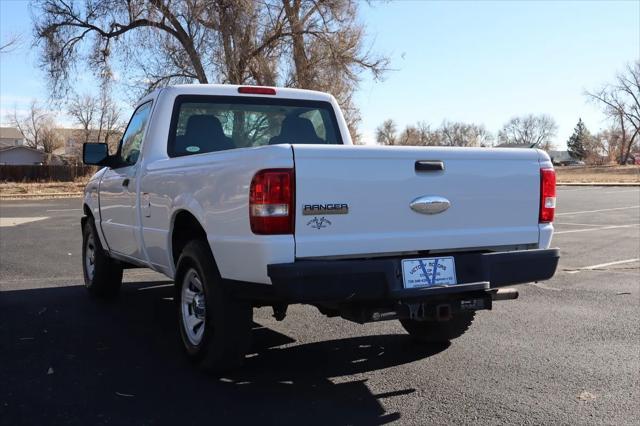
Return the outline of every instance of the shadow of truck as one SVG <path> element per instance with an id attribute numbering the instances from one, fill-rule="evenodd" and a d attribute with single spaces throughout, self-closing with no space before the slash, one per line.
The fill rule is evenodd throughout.
<path id="1" fill-rule="evenodd" d="M 243 368 L 220 378 L 209 376 L 188 363 L 179 347 L 171 286 L 142 291 L 138 289 L 168 282 L 147 282 L 126 285 L 118 302 L 108 304 L 91 301 L 82 286 L 76 286 L 1 292 L 0 298 L 0 416 L 6 424 L 193 424 L 247 424 L 251 423 L 306 424 L 384 424 L 401 418 L 398 412 L 386 413 L 379 399 L 415 392 L 411 387 L 374 395 L 362 380 L 347 377 L 423 359 L 444 350 L 445 346 L 415 346 L 406 335 L 385 335 L 348 338 L 298 345 L 289 337 L 258 324 L 254 324 L 252 349 Z M 335 384 L 332 378 L 340 378 Z"/>

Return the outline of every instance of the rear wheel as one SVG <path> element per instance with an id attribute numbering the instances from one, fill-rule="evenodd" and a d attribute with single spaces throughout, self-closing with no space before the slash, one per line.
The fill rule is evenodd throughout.
<path id="1" fill-rule="evenodd" d="M 181 339 L 186 352 L 190 359 L 211 371 L 218 373 L 240 366 L 249 347 L 252 319 L 252 306 L 247 302 L 233 298 L 224 287 L 208 245 L 205 241 L 193 240 L 185 246 L 179 259 L 176 277 L 176 306 Z"/>
<path id="2" fill-rule="evenodd" d="M 421 321 L 406 319 L 400 320 L 403 327 L 411 336 L 416 341 L 424 343 L 444 343 L 461 336 L 466 332 L 473 321 L 475 312 L 469 313 L 460 313 L 454 316 L 449 321 Z"/>
<path id="3" fill-rule="evenodd" d="M 118 262 L 110 258 L 107 253 L 102 247 L 95 226 L 93 219 L 89 218 L 84 225 L 82 253 L 83 261 L 83 273 L 85 286 L 91 295 L 98 298 L 114 298 L 118 293 L 122 283 L 123 268 Z"/>

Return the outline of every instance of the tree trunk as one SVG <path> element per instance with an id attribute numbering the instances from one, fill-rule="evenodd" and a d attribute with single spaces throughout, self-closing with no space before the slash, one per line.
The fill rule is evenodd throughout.
<path id="1" fill-rule="evenodd" d="M 624 122 L 624 118 L 621 113 L 620 115 L 621 135 L 621 140 L 620 153 L 618 162 L 620 165 L 624 165 L 626 160 L 625 159 L 626 146 L 627 142 L 627 138 L 625 126 Z"/>
<path id="2" fill-rule="evenodd" d="M 621 164 L 627 164 L 634 141 L 638 134 L 638 130 L 636 130 L 633 135 L 630 139 L 628 144 L 627 145 L 624 155 L 624 162 Z"/>
<path id="3" fill-rule="evenodd" d="M 287 0 L 283 2 L 284 4 L 285 12 L 291 28 L 292 36 L 293 57 L 296 76 L 296 87 L 300 88 L 309 89 L 313 89 L 313 83 L 311 74 L 309 68 L 308 58 L 306 56 L 304 40 L 304 28 L 299 16 L 300 8 L 301 4 L 300 0 L 293 0 L 293 5 Z"/>

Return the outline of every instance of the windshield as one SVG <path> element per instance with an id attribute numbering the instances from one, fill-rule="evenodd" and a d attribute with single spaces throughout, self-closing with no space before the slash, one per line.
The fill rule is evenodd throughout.
<path id="1" fill-rule="evenodd" d="M 279 144 L 342 144 L 334 112 L 330 103 L 324 102 L 253 97 L 189 96 L 179 96 L 175 102 L 168 145 L 169 156 L 181 156 L 248 147 Z"/>

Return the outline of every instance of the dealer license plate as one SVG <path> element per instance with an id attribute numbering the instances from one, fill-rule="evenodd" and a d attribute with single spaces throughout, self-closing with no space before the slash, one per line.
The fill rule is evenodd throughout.
<path id="1" fill-rule="evenodd" d="M 412 259 L 402 260 L 402 264 L 404 288 L 409 289 L 428 287 L 447 286 L 457 284 L 455 268 L 455 261 L 453 257 L 436 257 L 432 258 Z"/>

